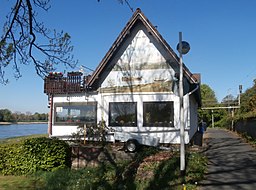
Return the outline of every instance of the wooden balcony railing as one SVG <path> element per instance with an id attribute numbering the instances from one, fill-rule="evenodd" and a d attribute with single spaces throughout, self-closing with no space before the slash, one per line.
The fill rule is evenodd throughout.
<path id="1" fill-rule="evenodd" d="M 85 77 L 82 77 L 83 74 L 80 72 L 70 72 L 66 75 L 68 76 L 64 78 L 62 73 L 50 73 L 44 80 L 44 93 L 48 94 L 67 94 L 78 93 L 82 92 L 86 90 L 86 86 Z"/>

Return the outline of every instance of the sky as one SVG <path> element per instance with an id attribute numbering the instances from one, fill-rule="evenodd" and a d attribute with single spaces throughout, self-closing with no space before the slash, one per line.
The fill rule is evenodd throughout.
<path id="1" fill-rule="evenodd" d="M 177 54 L 176 47 L 179 40 L 179 32 L 182 32 L 184 40 L 190 43 L 191 51 L 183 57 L 183 61 L 192 73 L 201 73 L 201 83 L 209 85 L 214 91 L 219 102 L 227 95 L 231 94 L 235 97 L 239 94 L 238 86 L 243 84 L 243 91 L 251 87 L 256 76 L 256 61 L 254 57 L 256 54 L 256 13 L 255 9 L 256 5 L 256 0 L 198 0 L 194 1 L 188 0 L 129 0 L 129 4 L 133 9 L 140 8 L 147 18 L 156 26 L 159 32 Z M 74 1 L 68 0 L 50 0 L 51 8 L 47 12 L 39 10 L 38 19 L 44 23 L 50 29 L 62 30 L 70 34 L 72 43 L 74 47 L 73 53 L 78 62 L 76 70 L 79 70 L 80 66 L 83 65 L 94 70 L 98 65 L 133 14 L 126 4 L 120 4 L 118 0 L 79 0 Z M 49 111 L 48 106 L 48 97 L 43 91 L 43 79 L 37 76 L 33 65 L 28 65 L 24 66 L 20 65 L 22 77 L 16 81 L 10 68 L 6 68 L 6 75 L 9 79 L 10 83 L 6 85 L 0 84 L 0 109 L 8 109 L 12 111 L 45 113 Z M 0 27 L 2 28 L 6 15 L 15 1 L 1 0 L 0 13 Z M 59 71 L 63 72 L 64 68 L 60 66 Z M 2 30 L 0 30 L 0 35 L 3 35 Z M 74 69 L 64 69 L 70 71 Z"/>

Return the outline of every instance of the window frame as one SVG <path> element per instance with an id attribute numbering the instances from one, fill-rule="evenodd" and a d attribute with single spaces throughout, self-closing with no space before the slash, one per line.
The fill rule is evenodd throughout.
<path id="1" fill-rule="evenodd" d="M 109 122 L 109 126 L 114 127 L 137 127 L 138 123 L 137 125 L 138 121 L 137 114 L 137 102 L 109 102 L 109 113 L 108 117 L 109 121 L 108 124 Z M 128 122 L 121 124 L 119 123 L 121 122 L 117 123 L 112 122 L 112 115 L 111 117 L 112 113 L 111 106 L 115 104 L 133 104 L 133 105 L 135 109 L 134 112 L 135 110 L 134 116 L 135 114 L 135 119 L 134 123 L 132 120 L 130 123 Z"/>
<path id="2" fill-rule="evenodd" d="M 73 102 L 71 103 L 55 103 L 54 106 L 54 125 L 65 125 L 69 126 L 85 124 L 89 124 L 96 125 L 97 123 L 97 102 Z M 94 110 L 92 111 L 96 112 L 94 114 L 94 120 L 93 122 L 83 121 L 76 121 L 72 122 L 64 121 L 57 121 L 57 107 L 64 107 L 66 106 L 76 106 L 80 107 L 90 106 L 94 106 Z"/>
<path id="3" fill-rule="evenodd" d="M 143 127 L 172 127 L 173 129 L 174 125 L 174 101 L 145 101 L 147 102 L 143 102 Z M 146 122 L 147 118 L 146 120 L 146 113 L 147 115 L 146 110 L 147 109 L 146 106 L 148 104 L 165 104 L 163 103 L 167 104 L 169 103 L 171 107 L 171 109 L 170 107 L 171 112 L 169 116 L 170 117 L 170 121 L 165 122 L 163 121 L 159 121 L 152 123 L 154 122 Z M 160 115 L 162 115 L 161 113 Z"/>

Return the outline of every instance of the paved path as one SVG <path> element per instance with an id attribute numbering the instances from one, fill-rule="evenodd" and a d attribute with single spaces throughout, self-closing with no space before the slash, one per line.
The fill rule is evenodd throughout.
<path id="1" fill-rule="evenodd" d="M 239 137 L 235 133 L 222 129 L 212 129 L 208 128 L 205 134 L 207 138 L 205 142 L 207 146 L 205 153 L 209 160 L 208 167 L 208 171 L 206 175 L 206 179 L 200 183 L 200 190 L 217 190 L 215 189 L 224 190 L 256 190 L 256 149 L 250 145 L 246 143 Z"/>

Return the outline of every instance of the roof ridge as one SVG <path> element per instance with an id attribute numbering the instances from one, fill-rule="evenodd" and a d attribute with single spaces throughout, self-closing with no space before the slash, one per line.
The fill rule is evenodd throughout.
<path id="1" fill-rule="evenodd" d="M 179 65 L 179 58 L 172 48 L 170 46 L 162 36 L 156 28 L 143 13 L 140 8 L 137 8 L 135 12 L 133 14 L 114 42 L 99 64 L 96 69 L 93 73 L 92 76 L 88 82 L 89 87 L 93 84 L 108 62 L 113 54 L 122 42 L 126 36 L 127 35 L 129 34 L 129 31 L 138 19 L 143 23 L 145 27 L 154 33 L 154 37 L 159 40 L 160 44 L 161 42 L 165 48 L 169 53 L 177 62 Z M 189 80 L 196 83 L 197 81 L 195 77 L 193 75 L 183 63 L 184 67 L 183 68 Z"/>

